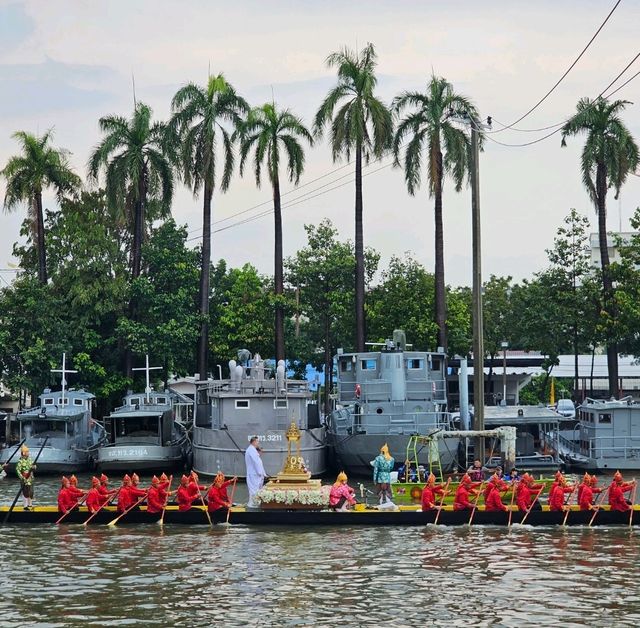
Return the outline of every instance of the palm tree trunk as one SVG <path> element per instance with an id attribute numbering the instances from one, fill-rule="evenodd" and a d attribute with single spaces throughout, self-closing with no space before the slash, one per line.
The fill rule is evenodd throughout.
<path id="1" fill-rule="evenodd" d="M 603 299 L 604 309 L 610 321 L 607 327 L 607 360 L 610 397 L 618 398 L 619 394 L 618 379 L 618 358 L 617 343 L 614 335 L 616 330 L 611 327 L 615 325 L 616 313 L 611 275 L 607 241 L 606 212 L 607 174 L 605 163 L 599 162 L 597 167 L 596 180 L 596 190 L 598 217 L 599 240 L 603 285 Z"/>
<path id="2" fill-rule="evenodd" d="M 435 205 L 434 209 L 435 219 L 435 307 L 436 323 L 438 327 L 438 346 L 442 347 L 446 353 L 447 347 L 446 312 L 445 277 L 444 266 L 444 242 L 443 227 L 442 204 L 442 179 L 443 175 L 442 164 L 442 153 L 438 150 L 437 157 L 438 163 L 436 164 L 437 176 L 435 191 Z"/>
<path id="3" fill-rule="evenodd" d="M 356 146 L 355 167 L 355 260 L 356 264 L 355 283 L 355 311 L 356 333 L 356 351 L 361 352 L 365 350 L 365 320 L 364 301 L 365 297 L 364 276 L 363 219 L 362 176 L 362 145 L 359 141 Z"/>
<path id="4" fill-rule="evenodd" d="M 274 282 L 276 299 L 275 318 L 275 342 L 276 362 L 285 359 L 284 320 L 284 314 L 280 299 L 283 293 L 283 243 L 282 228 L 281 201 L 279 183 L 279 179 L 276 171 L 273 184 L 274 218 Z"/>
<path id="5" fill-rule="evenodd" d="M 202 255 L 199 295 L 199 309 L 201 320 L 200 333 L 197 350 L 197 367 L 200 379 L 205 380 L 208 375 L 208 344 L 209 310 L 210 276 L 211 250 L 211 218 L 212 188 L 205 181 L 204 190 L 203 213 L 203 232 Z"/>
<path id="6" fill-rule="evenodd" d="M 42 196 L 40 192 L 36 192 L 34 199 L 35 206 L 36 232 L 36 244 L 38 255 L 38 279 L 41 284 L 46 285 L 48 280 L 46 260 L 46 249 L 45 238 L 44 221 L 42 203 Z"/>

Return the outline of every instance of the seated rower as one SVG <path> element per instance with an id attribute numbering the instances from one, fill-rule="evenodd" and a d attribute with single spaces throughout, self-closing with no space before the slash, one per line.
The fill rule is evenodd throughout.
<path id="1" fill-rule="evenodd" d="M 628 511 L 631 507 L 630 503 L 625 499 L 624 494 L 632 489 L 636 485 L 636 481 L 627 483 L 623 481 L 623 478 L 620 472 L 617 470 L 613 477 L 613 480 L 609 488 L 609 493 L 608 498 L 611 511 Z"/>
<path id="2" fill-rule="evenodd" d="M 202 493 L 207 487 L 199 484 L 199 479 L 198 475 L 195 471 L 191 471 L 189 478 L 188 488 L 190 493 L 192 497 L 192 501 L 199 498 L 203 503 L 203 498 Z"/>
<path id="3" fill-rule="evenodd" d="M 72 495 L 77 503 L 80 498 L 85 495 L 85 491 L 79 489 L 77 485 L 78 481 L 76 476 L 72 474 L 69 479 L 70 487 L 69 485 L 69 490 Z"/>
<path id="4" fill-rule="evenodd" d="M 574 492 L 574 487 L 567 484 L 565 477 L 561 473 L 556 475 L 556 480 L 553 484 L 549 494 L 549 503 L 550 511 L 563 511 L 567 509 L 565 505 L 565 494 L 570 494 Z"/>
<path id="5" fill-rule="evenodd" d="M 108 485 L 109 479 L 103 472 L 99 479 L 99 485 L 98 490 L 101 496 L 102 501 L 101 506 L 107 504 L 111 497 L 118 493 L 119 489 L 109 489 Z"/>
<path id="6" fill-rule="evenodd" d="M 597 507 L 594 505 L 593 498 L 594 494 L 600 493 L 605 489 L 596 487 L 597 479 L 595 475 L 590 477 L 588 473 L 585 473 L 581 487 L 582 489 L 579 493 L 578 503 L 579 503 L 580 510 L 592 510 Z"/>
<path id="7" fill-rule="evenodd" d="M 70 485 L 69 479 L 65 476 L 62 476 L 61 483 L 61 487 L 58 494 L 58 500 L 57 498 L 59 512 L 64 514 L 76 507 L 76 499 L 74 499 L 73 494 L 69 489 Z"/>
<path id="8" fill-rule="evenodd" d="M 193 497 L 190 487 L 190 476 L 183 475 L 180 481 L 180 485 L 176 493 L 176 498 L 178 505 L 180 511 L 186 511 L 190 509 L 194 500 L 197 499 L 197 494 Z"/>
<path id="9" fill-rule="evenodd" d="M 516 493 L 516 501 L 518 506 L 518 510 L 526 512 L 530 509 L 542 510 L 536 494 L 535 500 L 534 499 L 533 493 L 538 493 L 544 488 L 544 484 L 535 484 L 532 476 L 525 472 L 517 486 Z"/>
<path id="10" fill-rule="evenodd" d="M 577 502 L 580 503 L 581 499 L 582 491 L 583 493 L 584 488 L 590 485 L 590 479 L 591 477 L 588 472 L 585 472 L 582 481 L 578 486 L 577 491 Z"/>
<path id="11" fill-rule="evenodd" d="M 154 475 L 151 481 L 151 486 L 148 490 L 147 497 L 147 513 L 159 513 L 163 511 L 166 505 L 168 497 L 171 493 L 167 491 L 169 481 L 163 482 L 162 479 Z"/>
<path id="12" fill-rule="evenodd" d="M 207 508 L 209 512 L 213 512 L 217 510 L 231 508 L 231 503 L 227 491 L 227 487 L 235 481 L 238 481 L 235 477 L 229 480 L 225 480 L 225 476 L 222 472 L 218 472 L 215 477 L 214 481 L 207 493 Z"/>
<path id="13" fill-rule="evenodd" d="M 460 483 L 455 495 L 453 507 L 455 511 L 462 510 L 473 510 L 474 506 L 469 500 L 469 497 L 477 495 L 477 489 L 480 485 L 480 483 L 473 483 L 469 474 L 466 474 L 461 478 Z"/>
<path id="14" fill-rule="evenodd" d="M 104 503 L 102 494 L 100 490 L 100 486 L 101 486 L 99 478 L 94 476 L 92 479 L 92 485 L 91 489 L 89 489 L 85 503 L 90 513 L 95 513 L 101 508 Z"/>
<path id="15" fill-rule="evenodd" d="M 348 477 L 342 470 L 338 475 L 335 482 L 331 488 L 330 492 L 329 503 L 330 507 L 337 511 L 344 512 L 356 503 L 355 492 L 347 483 Z"/>
<path id="16" fill-rule="evenodd" d="M 504 511 L 508 510 L 507 506 L 503 504 L 501 497 L 501 491 L 506 489 L 507 486 L 496 473 L 491 479 L 488 484 L 488 493 L 485 492 L 485 511 L 491 512 Z"/>
<path id="17" fill-rule="evenodd" d="M 132 478 L 127 473 L 123 479 L 123 483 L 119 493 L 118 499 L 117 512 L 122 513 L 135 506 L 139 499 L 147 494 L 147 490 L 140 489 L 134 486 Z"/>
<path id="18" fill-rule="evenodd" d="M 432 473 L 430 473 L 425 486 L 422 492 L 421 502 L 422 506 L 422 511 L 425 512 L 432 510 L 438 507 L 436 504 L 436 495 L 445 495 L 445 487 L 441 484 L 436 486 L 436 476 Z"/>

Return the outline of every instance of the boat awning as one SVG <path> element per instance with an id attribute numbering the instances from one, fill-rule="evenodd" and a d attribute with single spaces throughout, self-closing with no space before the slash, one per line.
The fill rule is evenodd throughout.
<path id="1" fill-rule="evenodd" d="M 17 421 L 39 421 L 66 422 L 73 422 L 82 420 L 84 416 L 84 412 L 77 412 L 79 413 L 67 414 L 33 413 L 15 415 Z"/>

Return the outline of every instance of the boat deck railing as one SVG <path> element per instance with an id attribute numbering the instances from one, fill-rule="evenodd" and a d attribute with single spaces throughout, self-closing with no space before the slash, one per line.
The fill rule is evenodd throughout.
<path id="1" fill-rule="evenodd" d="M 248 379 L 243 379 L 239 383 L 228 380 L 218 380 L 205 386 L 204 390 L 211 395 L 222 393 L 234 393 L 240 395 L 252 395 L 275 394 L 283 397 L 288 394 L 309 392 L 309 386 L 307 381 L 286 379 L 281 390 L 276 389 L 276 379 L 264 379 L 260 380 Z"/>
<path id="2" fill-rule="evenodd" d="M 596 459 L 616 458 L 621 459 L 640 459 L 640 438 L 631 438 L 624 436 L 617 437 L 609 436 L 607 437 L 594 437 L 582 442 L 582 446 L 577 453 Z M 587 447 L 583 447 L 586 443 Z"/>
<path id="3" fill-rule="evenodd" d="M 335 414 L 333 420 L 337 433 L 360 433 L 384 435 L 427 434 L 440 430 L 445 430 L 450 428 L 452 424 L 452 414 L 448 412 L 425 412 L 405 413 L 400 415 L 380 413 L 370 414 L 353 414 L 345 412 Z"/>
<path id="4" fill-rule="evenodd" d="M 388 380 L 377 379 L 361 382 L 340 382 L 338 388 L 339 403 L 347 403 L 355 401 L 368 402 L 392 402 L 392 382 Z M 405 380 L 405 399 L 409 401 L 430 400 L 437 403 L 446 402 L 446 388 L 444 380 L 434 380 L 430 381 L 420 380 Z"/>

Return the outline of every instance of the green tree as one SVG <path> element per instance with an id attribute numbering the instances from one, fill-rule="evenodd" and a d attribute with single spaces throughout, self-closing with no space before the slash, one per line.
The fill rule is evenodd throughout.
<path id="1" fill-rule="evenodd" d="M 210 76 L 205 87 L 190 83 L 180 89 L 172 99 L 172 117 L 170 123 L 171 136 L 180 138 L 179 167 L 183 180 L 197 198 L 202 190 L 203 202 L 203 233 L 201 267 L 199 290 L 199 309 L 201 318 L 197 354 L 197 368 L 201 378 L 206 378 L 208 371 L 209 335 L 209 311 L 211 268 L 211 206 L 213 194 L 217 183 L 223 192 L 228 189 L 234 167 L 233 136 L 240 123 L 242 114 L 249 112 L 249 106 L 222 74 Z M 218 173 L 221 159 L 221 175 Z"/>
<path id="2" fill-rule="evenodd" d="M 379 158 L 390 146 L 393 135 L 393 118 L 386 105 L 373 94 L 378 81 L 375 72 L 377 57 L 373 44 L 369 43 L 360 51 L 354 51 L 347 48 L 329 55 L 326 62 L 328 66 L 337 68 L 338 84 L 330 90 L 316 113 L 314 127 L 316 135 L 321 136 L 325 126 L 330 123 L 332 156 L 334 163 L 343 156 L 349 161 L 354 154 L 355 162 L 355 299 L 356 351 L 363 351 L 365 347 L 365 272 L 365 261 L 363 229 L 362 165 L 363 158 L 367 164 L 372 156 Z"/>
<path id="3" fill-rule="evenodd" d="M 252 109 L 244 123 L 240 125 L 241 149 L 240 174 L 244 173 L 245 165 L 250 152 L 254 151 L 254 173 L 257 186 L 260 187 L 262 168 L 265 161 L 273 193 L 274 215 L 274 279 L 276 300 L 275 311 L 275 353 L 277 361 L 285 359 L 284 310 L 282 299 L 284 290 L 283 267 L 283 244 L 280 181 L 279 176 L 281 161 L 285 161 L 289 181 L 297 185 L 304 168 L 305 158 L 304 150 L 298 139 L 304 140 L 313 145 L 313 138 L 300 119 L 287 110 L 278 110 L 275 105 L 267 103 L 261 107 Z"/>
<path id="4" fill-rule="evenodd" d="M 285 263 L 289 284 L 299 290 L 299 308 L 297 312 L 305 321 L 303 329 L 316 349 L 315 358 L 312 362 L 318 369 L 322 358 L 325 377 L 325 413 L 330 411 L 329 395 L 332 383 L 332 361 L 336 348 L 353 346 L 354 336 L 354 293 L 349 288 L 352 284 L 355 265 L 352 243 L 337 241 L 338 233 L 330 221 L 324 220 L 317 226 L 305 225 L 308 243 Z M 375 251 L 365 250 L 366 281 L 370 282 L 377 268 L 379 256 Z"/>
<path id="5" fill-rule="evenodd" d="M 166 140 L 167 135 L 165 123 L 152 122 L 152 110 L 145 104 L 137 103 L 131 119 L 113 115 L 100 118 L 99 125 L 105 136 L 92 152 L 88 166 L 90 180 L 97 182 L 101 173 L 105 181 L 106 197 L 110 207 L 130 229 L 132 234 L 131 255 L 131 275 L 134 280 L 141 274 L 141 252 L 147 226 L 152 220 L 169 215 L 174 189 L 170 144 Z"/>
<path id="6" fill-rule="evenodd" d="M 11 157 L 0 174 L 7 180 L 4 204 L 5 211 L 12 211 L 25 202 L 28 206 L 29 231 L 38 255 L 38 280 L 45 285 L 48 279 L 42 194 L 44 189 L 53 188 L 59 202 L 66 195 L 75 192 L 81 185 L 80 179 L 70 168 L 67 157 L 67 151 L 53 148 L 50 144 L 53 131 L 48 131 L 40 137 L 23 131 L 18 131 L 12 137 L 20 142 L 22 154 Z"/>
<path id="7" fill-rule="evenodd" d="M 469 168 L 471 147 L 469 133 L 456 125 L 456 120 L 466 119 L 473 125 L 478 126 L 478 111 L 471 100 L 455 92 L 453 86 L 445 79 L 434 75 L 429 82 L 425 93 L 405 91 L 394 100 L 393 109 L 400 116 L 407 109 L 407 115 L 399 120 L 393 143 L 396 164 L 400 165 L 400 154 L 404 146 L 404 175 L 408 191 L 413 196 L 419 188 L 424 167 L 428 180 L 429 196 L 435 199 L 434 213 L 435 223 L 435 317 L 438 328 L 438 344 L 447 349 L 445 272 L 444 267 L 444 240 L 442 198 L 444 177 L 448 174 L 453 180 L 457 192 L 461 190 Z"/>
<path id="8" fill-rule="evenodd" d="M 614 188 L 617 197 L 622 186 L 630 173 L 634 173 L 639 161 L 639 152 L 638 147 L 632 135 L 621 119 L 620 114 L 629 102 L 620 100 L 611 102 L 601 97 L 594 100 L 583 98 L 577 103 L 577 111 L 562 128 L 562 146 L 566 146 L 566 138 L 585 133 L 586 139 L 581 156 L 581 170 L 583 182 L 597 210 L 603 293 L 603 309 L 611 325 L 607 338 L 607 357 L 610 395 L 617 397 L 619 393 L 618 378 L 618 348 L 615 339 L 615 329 L 616 309 L 608 250 L 606 218 L 606 197 L 609 188 Z"/>

